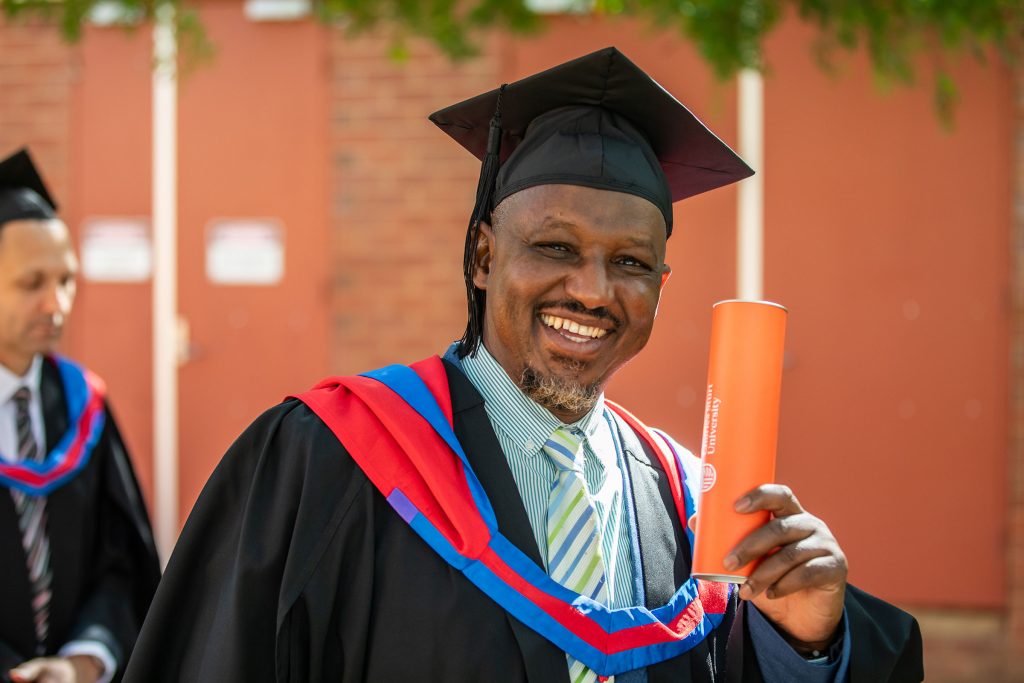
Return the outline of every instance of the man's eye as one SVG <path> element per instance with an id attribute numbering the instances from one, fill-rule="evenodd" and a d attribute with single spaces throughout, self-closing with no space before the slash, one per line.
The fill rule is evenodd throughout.
<path id="1" fill-rule="evenodd" d="M 569 253 L 570 249 L 567 245 L 559 243 L 543 243 L 538 245 L 540 249 L 546 251 L 550 251 L 558 253 Z"/>
<path id="2" fill-rule="evenodd" d="M 627 256 L 619 259 L 620 264 L 630 267 L 639 268 L 645 270 L 651 270 L 651 267 L 646 263 L 634 257 Z"/>
<path id="3" fill-rule="evenodd" d="M 18 286 L 22 289 L 28 291 L 33 291 L 38 289 L 42 284 L 42 278 L 34 277 L 33 278 L 23 279 L 18 282 Z"/>

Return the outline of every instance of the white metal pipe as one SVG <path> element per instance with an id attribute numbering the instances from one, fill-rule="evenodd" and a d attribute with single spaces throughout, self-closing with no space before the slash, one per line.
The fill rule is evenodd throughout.
<path id="1" fill-rule="evenodd" d="M 755 175 L 740 182 L 738 186 L 737 237 L 737 295 L 738 299 L 757 300 L 763 299 L 764 281 L 764 117 L 763 77 L 757 70 L 745 69 L 738 76 L 738 91 L 739 154 L 755 171 Z"/>
<path id="2" fill-rule="evenodd" d="M 152 108 L 152 214 L 154 264 L 152 291 L 153 370 L 153 446 L 155 491 L 154 508 L 156 542 L 165 565 L 178 534 L 178 419 L 177 292 L 177 149 L 177 96 L 175 15 L 172 3 L 158 4 L 154 32 L 154 58 Z"/>

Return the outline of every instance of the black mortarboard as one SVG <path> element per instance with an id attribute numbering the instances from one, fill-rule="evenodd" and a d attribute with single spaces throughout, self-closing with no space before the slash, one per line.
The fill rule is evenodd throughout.
<path id="1" fill-rule="evenodd" d="M 478 218 L 486 218 L 493 206 L 512 193 L 533 185 L 557 183 L 582 185 L 636 194 L 651 201 L 662 211 L 670 235 L 672 227 L 671 203 L 748 177 L 754 172 L 680 102 L 614 47 L 609 47 L 432 113 L 429 119 L 484 163 L 478 190 Z M 489 140 L 494 158 L 488 162 Z"/>
<path id="2" fill-rule="evenodd" d="M 47 190 L 29 155 L 28 150 L 24 148 L 0 162 L 0 225 L 14 220 L 25 219 L 54 219 L 57 206 Z"/>
<path id="3" fill-rule="evenodd" d="M 482 335 L 486 292 L 475 287 L 473 278 L 480 221 L 489 220 L 493 208 L 506 197 L 527 187 L 544 184 L 570 184 L 630 193 L 645 198 L 661 210 L 669 236 L 673 226 L 672 202 L 752 176 L 753 171 L 728 147 L 675 98 L 614 47 L 609 47 L 432 113 L 430 120 L 482 161 L 475 203 L 466 238 L 463 264 L 469 317 L 459 354 L 475 353 Z"/>

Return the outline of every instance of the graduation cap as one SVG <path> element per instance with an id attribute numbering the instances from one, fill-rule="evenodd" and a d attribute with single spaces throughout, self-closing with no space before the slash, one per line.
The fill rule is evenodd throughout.
<path id="1" fill-rule="evenodd" d="M 55 217 L 57 206 L 47 190 L 26 148 L 24 148 L 0 162 L 0 226 L 11 221 L 23 219 L 49 219 Z"/>
<path id="2" fill-rule="evenodd" d="M 437 111 L 428 118 L 483 163 L 465 244 L 464 269 L 470 318 L 459 350 L 462 355 L 475 352 L 481 338 L 485 293 L 473 284 L 473 269 L 480 224 L 504 198 L 529 187 L 544 184 L 568 184 L 629 193 L 651 201 L 663 214 L 668 237 L 673 227 L 673 202 L 749 177 L 753 172 L 738 156 L 681 103 L 614 47 L 608 47 Z"/>
<path id="3" fill-rule="evenodd" d="M 429 119 L 484 163 L 478 189 L 478 205 L 474 219 L 486 219 L 494 206 L 507 196 L 532 185 L 563 183 L 627 192 L 650 200 L 662 211 L 669 235 L 672 229 L 671 203 L 748 177 L 754 173 L 738 156 L 681 103 L 614 47 L 608 47 L 437 111 Z"/>

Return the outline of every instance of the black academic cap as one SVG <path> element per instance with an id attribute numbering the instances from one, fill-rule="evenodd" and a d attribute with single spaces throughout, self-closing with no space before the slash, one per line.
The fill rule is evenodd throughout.
<path id="1" fill-rule="evenodd" d="M 672 228 L 671 203 L 753 175 L 753 170 L 673 96 L 614 47 L 606 48 L 432 113 L 429 119 L 484 163 L 478 193 L 477 218 L 484 218 L 502 198 L 531 185 L 556 183 L 577 184 L 626 192 L 648 198 L 662 210 L 669 234 Z M 489 139 L 493 158 L 488 162 Z"/>
<path id="2" fill-rule="evenodd" d="M 0 162 L 0 225 L 10 221 L 24 219 L 47 219 L 55 217 L 57 206 L 47 190 L 25 147 Z"/>

